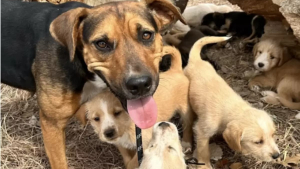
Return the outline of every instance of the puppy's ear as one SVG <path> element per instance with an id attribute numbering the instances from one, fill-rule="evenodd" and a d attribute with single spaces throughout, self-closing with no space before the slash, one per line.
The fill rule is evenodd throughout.
<path id="1" fill-rule="evenodd" d="M 63 45 L 68 48 L 71 62 L 74 58 L 77 44 L 78 32 L 79 26 L 83 19 L 87 16 L 88 12 L 87 13 L 88 8 L 76 8 L 62 14 L 55 19 L 54 19 L 50 25 L 50 32 L 53 38 L 57 41 Z"/>
<path id="2" fill-rule="evenodd" d="M 75 114 L 76 119 L 77 119 L 79 120 L 81 124 L 86 125 L 87 123 L 87 119 L 86 114 L 87 112 L 86 105 L 84 104 L 82 105 L 81 106 Z"/>
<path id="3" fill-rule="evenodd" d="M 258 43 L 254 45 L 253 50 L 252 49 L 254 59 L 255 59 L 258 51 Z"/>
<path id="4" fill-rule="evenodd" d="M 164 32 L 167 29 L 179 19 L 182 23 L 186 24 L 186 22 L 182 16 L 181 13 L 177 7 L 172 4 L 170 0 L 145 0 L 146 3 L 148 8 L 152 10 L 157 23 L 158 23 L 159 30 L 160 32 Z"/>
<path id="5" fill-rule="evenodd" d="M 224 132 L 223 133 L 223 137 L 231 149 L 232 149 L 236 151 L 241 151 L 241 140 L 243 132 L 242 126 L 241 126 L 237 123 L 239 122 L 233 121 L 229 123 L 228 123 L 226 128 Z"/>
<path id="6" fill-rule="evenodd" d="M 279 59 L 278 66 L 280 66 L 284 64 L 286 62 L 292 58 L 291 54 L 290 53 L 288 48 L 286 47 L 282 47 L 282 49 L 280 53 L 279 54 Z"/>

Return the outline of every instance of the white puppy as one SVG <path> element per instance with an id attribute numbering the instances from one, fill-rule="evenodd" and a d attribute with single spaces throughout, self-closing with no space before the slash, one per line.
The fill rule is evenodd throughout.
<path id="1" fill-rule="evenodd" d="M 153 129 L 152 138 L 147 148 L 144 152 L 144 155 L 143 160 L 141 164 L 140 169 L 184 169 L 187 167 L 186 166 L 184 158 L 184 153 L 182 152 L 182 148 L 180 143 L 179 136 L 177 129 L 175 125 L 169 122 L 158 122 L 160 123 L 156 123 Z"/>
<path id="2" fill-rule="evenodd" d="M 185 19 L 188 25 L 184 25 L 182 22 L 178 21 L 175 24 L 173 28 L 176 31 L 184 32 L 188 32 L 190 29 L 190 27 L 188 26 L 196 27 L 200 25 L 203 17 L 207 14 L 210 13 L 215 12 L 226 13 L 234 10 L 230 7 L 226 5 L 217 5 L 209 3 L 203 3 L 195 6 L 193 6 L 187 7 L 182 15 Z"/>

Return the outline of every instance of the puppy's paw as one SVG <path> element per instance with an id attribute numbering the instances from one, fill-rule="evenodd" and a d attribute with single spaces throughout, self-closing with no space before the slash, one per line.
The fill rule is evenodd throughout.
<path id="1" fill-rule="evenodd" d="M 183 141 L 181 143 L 183 149 L 182 149 L 184 154 L 188 154 L 192 153 L 192 147 L 191 143 Z"/>
<path id="2" fill-rule="evenodd" d="M 262 101 L 268 104 L 277 105 L 281 105 L 281 104 L 277 97 L 272 96 L 268 95 L 269 96 L 266 96 L 260 99 L 262 100 Z"/>
<path id="3" fill-rule="evenodd" d="M 254 85 L 250 87 L 250 91 L 251 90 L 255 92 L 259 92 L 260 91 L 260 87 L 256 85 Z"/>
<path id="4" fill-rule="evenodd" d="M 277 98 L 275 97 L 279 97 L 276 95 L 278 94 L 272 91 L 262 91 L 261 94 L 263 96 L 271 96 Z"/>

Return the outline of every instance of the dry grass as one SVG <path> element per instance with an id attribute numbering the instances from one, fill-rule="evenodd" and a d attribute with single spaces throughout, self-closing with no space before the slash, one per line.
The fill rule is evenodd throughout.
<path id="1" fill-rule="evenodd" d="M 38 107 L 35 94 L 32 98 L 27 92 L 12 88 L 2 84 L 1 89 L 1 129 L 2 133 L 1 156 L 1 167 L 4 169 L 39 169 L 50 168 L 43 145 L 41 131 L 39 124 Z M 252 55 L 250 51 L 239 49 L 239 43 L 240 39 L 235 39 L 228 44 L 225 48 L 212 47 L 207 51 L 207 55 L 217 62 L 220 65 L 221 69 L 218 73 L 245 99 L 251 103 L 256 107 L 263 109 L 270 113 L 274 120 L 278 129 L 276 136 L 278 144 L 282 153 L 282 159 L 288 156 L 292 156 L 296 154 L 300 154 L 300 121 L 294 118 L 297 112 L 278 106 L 266 105 L 259 101 L 260 95 L 247 89 L 247 79 L 243 78 L 243 73 L 247 70 L 252 70 Z M 73 118 L 66 129 L 67 151 L 67 155 L 70 168 L 78 169 L 85 168 L 91 169 L 124 168 L 121 157 L 116 148 L 110 145 L 100 142 L 90 127 L 83 129 Z M 269 163 L 262 163 L 250 158 L 242 156 L 231 151 L 223 140 L 215 137 L 213 141 L 222 147 L 224 153 L 223 158 L 229 160 L 229 163 L 237 162 L 241 162 L 245 168 L 271 169 L 276 168 L 284 168 L 283 166 Z M 229 4 L 224 0 L 191 0 L 190 4 L 194 4 L 198 2 L 207 2 L 219 4 Z"/>

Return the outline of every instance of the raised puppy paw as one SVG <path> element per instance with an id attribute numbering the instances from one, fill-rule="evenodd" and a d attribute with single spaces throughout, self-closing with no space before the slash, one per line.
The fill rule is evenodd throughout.
<path id="1" fill-rule="evenodd" d="M 277 97 L 272 96 L 268 95 L 269 96 L 266 96 L 260 99 L 262 100 L 262 101 L 268 104 L 277 105 L 281 105 L 281 104 Z"/>
<path id="2" fill-rule="evenodd" d="M 278 97 L 277 93 L 276 93 L 272 91 L 262 91 L 261 94 L 263 96 L 267 96 Z"/>

